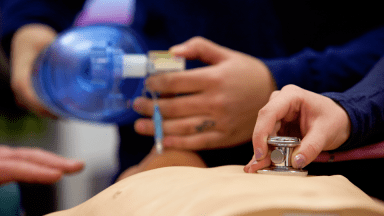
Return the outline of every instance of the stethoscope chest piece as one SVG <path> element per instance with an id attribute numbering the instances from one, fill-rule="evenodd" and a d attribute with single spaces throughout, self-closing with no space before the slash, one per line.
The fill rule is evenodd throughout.
<path id="1" fill-rule="evenodd" d="M 282 175 L 305 176 L 307 176 L 308 172 L 302 169 L 296 169 L 292 167 L 291 159 L 293 151 L 295 147 L 300 145 L 300 139 L 295 137 L 271 136 L 270 136 L 267 141 L 269 148 L 271 152 L 271 166 L 257 171 L 257 173 L 265 174 Z"/>

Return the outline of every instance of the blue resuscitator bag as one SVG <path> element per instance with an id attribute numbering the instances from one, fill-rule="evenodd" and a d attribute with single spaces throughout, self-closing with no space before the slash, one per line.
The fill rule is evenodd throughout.
<path id="1" fill-rule="evenodd" d="M 137 97 L 142 95 L 144 89 L 144 80 L 147 75 L 157 72 L 183 70 L 185 63 L 182 59 L 167 56 L 167 53 L 156 52 L 150 57 L 145 49 L 143 44 L 131 29 L 125 26 L 113 25 L 95 25 L 91 26 L 73 28 L 59 35 L 55 41 L 41 53 L 34 65 L 32 77 L 33 86 L 42 103 L 52 112 L 60 116 L 106 123 L 116 123 L 121 124 L 132 123 L 140 116 L 131 109 L 132 101 Z M 162 58 L 161 64 L 155 62 Z M 165 67 L 157 67 L 156 65 L 165 65 Z"/>

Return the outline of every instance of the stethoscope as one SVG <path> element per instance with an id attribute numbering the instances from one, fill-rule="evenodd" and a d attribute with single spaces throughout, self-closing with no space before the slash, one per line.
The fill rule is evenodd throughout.
<path id="1" fill-rule="evenodd" d="M 291 159 L 294 148 L 300 145 L 301 139 L 294 137 L 274 136 L 270 136 L 267 141 L 269 148 L 271 152 L 270 156 L 271 158 L 271 166 L 257 171 L 257 173 L 266 174 L 284 175 L 307 176 L 308 172 L 302 169 L 296 169 L 292 167 Z"/>

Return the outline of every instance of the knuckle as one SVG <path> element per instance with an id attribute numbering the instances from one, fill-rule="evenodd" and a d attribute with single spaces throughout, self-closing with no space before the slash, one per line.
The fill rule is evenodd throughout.
<path id="1" fill-rule="evenodd" d="M 287 90 L 297 90 L 299 87 L 293 84 L 289 84 L 285 86 L 281 89 L 284 90 L 282 89 Z"/>
<path id="2" fill-rule="evenodd" d="M 302 90 L 303 89 L 297 86 L 292 84 L 287 84 L 289 85 L 284 86 L 281 91 L 288 92 L 292 92 L 295 94 L 291 94 L 296 96 L 301 95 Z"/>
<path id="3" fill-rule="evenodd" d="M 228 98 L 221 94 L 219 94 L 215 96 L 210 100 L 209 99 L 208 107 L 207 107 L 210 111 L 214 112 L 218 112 L 220 113 L 225 112 L 226 108 L 229 104 Z"/>
<path id="4" fill-rule="evenodd" d="M 203 53 L 206 48 L 206 47 L 209 42 L 207 39 L 200 36 L 196 36 L 192 38 L 187 42 L 187 46 L 195 50 L 199 53 Z"/>
<path id="5" fill-rule="evenodd" d="M 209 73 L 211 74 L 207 74 L 206 77 L 207 83 L 208 81 L 210 85 L 216 88 L 219 88 L 223 85 L 224 81 L 224 77 L 219 73 Z"/>
<path id="6" fill-rule="evenodd" d="M 273 91 L 270 96 L 270 100 L 277 96 L 280 92 L 281 91 Z"/>
<path id="7" fill-rule="evenodd" d="M 194 46 L 196 46 L 202 43 L 206 42 L 206 39 L 200 36 L 195 36 L 193 37 L 189 40 L 190 45 L 189 43 L 189 45 Z"/>
<path id="8" fill-rule="evenodd" d="M 270 112 L 267 106 L 265 106 L 258 111 L 258 116 L 267 116 L 269 113 Z"/>

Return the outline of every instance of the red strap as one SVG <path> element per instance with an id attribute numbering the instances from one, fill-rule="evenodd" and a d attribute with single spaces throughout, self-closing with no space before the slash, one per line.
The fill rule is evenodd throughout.
<path id="1" fill-rule="evenodd" d="M 341 161 L 356 160 L 367 159 L 384 158 L 384 141 L 378 143 L 366 146 L 359 148 L 346 151 L 342 152 L 338 152 L 330 154 L 329 152 L 323 152 L 313 161 L 316 162 L 336 162 Z"/>

